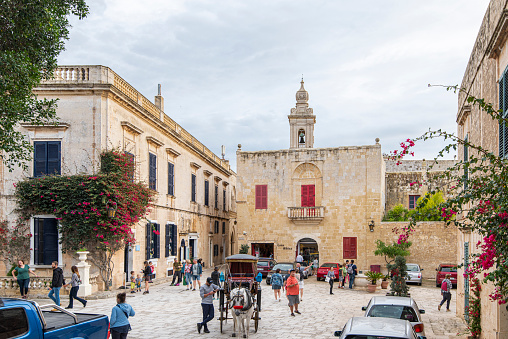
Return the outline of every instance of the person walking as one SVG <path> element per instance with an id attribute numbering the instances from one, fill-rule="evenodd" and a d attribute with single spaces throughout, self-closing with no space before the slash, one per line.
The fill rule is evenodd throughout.
<path id="1" fill-rule="evenodd" d="M 205 284 L 202 286 L 200 286 L 200 296 L 202 300 L 201 303 L 203 315 L 203 322 L 197 323 L 197 327 L 198 333 L 201 333 L 201 329 L 203 328 L 204 333 L 210 333 L 210 332 L 207 326 L 207 323 L 214 318 L 213 295 L 218 291 L 220 287 L 214 284 L 213 283 L 213 279 L 210 277 L 208 277 Z"/>
<path id="2" fill-rule="evenodd" d="M 275 300 L 280 302 L 281 300 L 281 290 L 283 283 L 283 278 L 281 274 L 280 275 L 281 269 L 278 268 L 271 278 L 271 282 L 272 288 L 274 292 Z"/>
<path id="3" fill-rule="evenodd" d="M 338 276 L 339 282 L 338 287 L 340 290 L 342 283 L 343 285 L 344 278 L 342 265 L 341 264 L 337 265 L 339 266 L 338 268 L 338 272 L 339 278 Z"/>
<path id="4" fill-rule="evenodd" d="M 220 281 L 219 283 L 220 278 L 219 267 L 215 265 L 214 270 L 211 274 L 211 277 L 213 281 L 213 284 L 220 286 Z"/>
<path id="5" fill-rule="evenodd" d="M 187 290 L 192 289 L 192 277 L 191 270 L 192 266 L 190 262 L 190 260 L 186 260 L 185 270 L 184 270 L 187 289 Z"/>
<path id="6" fill-rule="evenodd" d="M 296 258 L 296 262 L 301 263 L 303 262 L 303 257 L 301 253 L 299 254 L 298 254 Z"/>
<path id="7" fill-rule="evenodd" d="M 77 266 L 72 266 L 71 269 L 72 275 L 71 282 L 68 284 L 64 285 L 64 288 L 71 284 L 71 288 L 69 296 L 69 303 L 68 307 L 65 308 L 68 309 L 72 309 L 73 307 L 73 300 L 75 299 L 82 303 L 84 308 L 85 306 L 86 308 L 87 301 L 83 299 L 78 297 L 77 294 L 79 289 L 79 285 L 81 282 L 79 272 Z"/>
<path id="8" fill-rule="evenodd" d="M 37 275 L 34 271 L 29 268 L 29 265 L 24 264 L 24 260 L 19 259 L 21 260 L 18 260 L 18 266 L 14 268 L 13 272 L 12 272 L 17 278 L 18 285 L 20 288 L 20 292 L 22 300 L 23 299 L 27 299 L 28 297 L 29 286 L 30 278 L 30 273 L 37 277 Z"/>
<path id="9" fill-rule="evenodd" d="M 150 276 L 149 283 L 153 283 L 153 281 L 151 280 L 155 279 L 155 268 L 152 262 L 153 261 L 149 261 L 149 264 L 148 262 L 150 269 Z"/>
<path id="10" fill-rule="evenodd" d="M 133 309 L 131 305 L 125 303 L 126 297 L 126 293 L 119 293 L 116 300 L 117 304 L 112 309 L 110 320 L 110 331 L 112 339 L 126 339 L 129 331 L 131 330 L 131 327 L 128 318 L 135 315 L 135 311 Z"/>
<path id="11" fill-rule="evenodd" d="M 299 282 L 299 287 L 300 297 L 299 301 L 302 302 L 303 300 L 304 279 L 304 269 L 302 268 L 300 263 L 297 263 L 296 266 L 296 276 Z"/>
<path id="12" fill-rule="evenodd" d="M 318 268 L 319 262 L 317 258 L 316 257 L 313 261 L 313 274 L 315 275 L 317 274 L 317 270 Z"/>
<path id="13" fill-rule="evenodd" d="M 341 287 L 343 289 L 344 289 L 346 280 L 348 279 L 347 270 L 347 265 L 348 265 L 347 263 L 343 265 L 342 264 L 340 269 L 342 273 L 342 281 L 340 285 L 338 286 Z"/>
<path id="14" fill-rule="evenodd" d="M 291 312 L 291 316 L 295 316 L 295 314 L 293 313 L 301 314 L 298 309 L 299 301 L 299 283 L 296 277 L 296 272 L 293 268 L 290 272 L 290 275 L 286 281 L 285 287 L 286 291 L 286 295 L 288 299 Z"/>
<path id="15" fill-rule="evenodd" d="M 60 290 L 64 283 L 63 271 L 62 269 L 58 267 L 58 263 L 57 261 L 53 261 L 52 263 L 52 267 L 53 271 L 52 280 L 50 290 L 48 297 L 53 300 L 54 303 L 58 306 L 60 306 Z"/>
<path id="16" fill-rule="evenodd" d="M 192 280 L 193 286 L 193 290 L 196 290 L 196 281 L 199 286 L 200 289 L 201 287 L 201 285 L 200 278 L 202 274 L 202 267 L 200 263 L 199 264 L 195 258 L 193 261 L 193 264 L 191 268 Z"/>
<path id="17" fill-rule="evenodd" d="M 451 298 L 451 294 L 452 284 L 451 279 L 450 281 L 451 276 L 450 274 L 446 274 L 444 279 L 441 285 L 441 294 L 443 298 L 439 305 L 438 306 L 438 310 L 440 311 L 442 306 L 446 300 L 447 305 L 446 306 L 446 311 L 450 313 L 449 305 L 450 307 Z"/>
<path id="18" fill-rule="evenodd" d="M 345 277 L 344 282 L 348 284 L 349 282 L 349 276 L 347 272 L 348 272 L 348 269 L 350 265 L 349 260 L 346 260 L 345 265 L 344 263 L 345 273 Z"/>
<path id="19" fill-rule="evenodd" d="M 330 267 L 326 277 L 328 280 L 330 287 L 330 294 L 333 295 L 333 286 L 334 280 L 336 277 L 335 272 L 333 267 Z"/>
<path id="20" fill-rule="evenodd" d="M 142 272 L 144 276 L 145 286 L 145 291 L 142 293 L 145 294 L 149 294 L 149 285 L 152 273 L 151 268 L 148 262 L 146 261 L 144 261 L 144 268 L 142 271 Z"/>
<path id="21" fill-rule="evenodd" d="M 347 271 L 349 278 L 349 288 L 352 289 L 353 289 L 355 277 L 357 274 L 357 267 L 354 263 L 354 260 L 351 260 L 351 263 Z"/>
<path id="22" fill-rule="evenodd" d="M 177 258 L 174 259 L 173 268 L 173 277 L 172 281 L 171 286 L 175 286 L 175 280 L 178 279 L 176 285 L 178 287 L 182 279 L 182 271 L 181 273 L 182 266 L 180 262 L 179 262 Z"/>

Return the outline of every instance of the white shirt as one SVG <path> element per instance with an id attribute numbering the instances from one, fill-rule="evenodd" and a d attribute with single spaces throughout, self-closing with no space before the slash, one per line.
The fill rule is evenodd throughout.
<path id="1" fill-rule="evenodd" d="M 300 255 L 298 255 L 296 259 L 297 262 L 303 262 L 303 257 Z"/>

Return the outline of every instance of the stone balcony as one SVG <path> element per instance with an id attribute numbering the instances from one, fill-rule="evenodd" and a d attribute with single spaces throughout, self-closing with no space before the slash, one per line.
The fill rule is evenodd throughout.
<path id="1" fill-rule="evenodd" d="M 315 226 L 319 224 L 324 218 L 324 212 L 325 208 L 322 206 L 315 206 L 313 207 L 288 207 L 288 217 L 291 221 L 297 225 Z"/>

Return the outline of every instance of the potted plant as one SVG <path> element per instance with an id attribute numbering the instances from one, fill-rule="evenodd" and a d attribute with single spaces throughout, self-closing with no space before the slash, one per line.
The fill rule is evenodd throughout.
<path id="1" fill-rule="evenodd" d="M 384 274 L 383 274 L 379 272 L 367 271 L 365 274 L 365 275 L 371 283 L 372 284 L 367 285 L 367 291 L 370 293 L 374 293 L 377 287 L 377 280 L 380 279 L 384 278 Z"/>
<path id="2" fill-rule="evenodd" d="M 381 284 L 381 288 L 383 289 L 387 289 L 387 288 L 389 284 L 389 280 L 388 282 L 389 275 L 385 275 L 382 280 Z"/>

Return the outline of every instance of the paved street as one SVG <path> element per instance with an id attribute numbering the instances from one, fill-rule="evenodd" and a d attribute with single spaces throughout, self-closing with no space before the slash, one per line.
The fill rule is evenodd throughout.
<path id="1" fill-rule="evenodd" d="M 329 285 L 325 282 L 317 282 L 314 276 L 305 281 L 305 289 L 303 301 L 300 308 L 302 315 L 291 318 L 286 302 L 275 302 L 271 288 L 263 281 L 262 286 L 263 290 L 261 319 L 258 333 L 254 333 L 252 321 L 250 338 L 287 338 L 297 336 L 301 338 L 320 338 L 333 337 L 334 330 L 339 330 L 350 317 L 362 315 L 361 307 L 366 305 L 373 295 L 384 295 L 385 290 L 370 294 L 364 291 L 339 290 L 335 289 L 334 295 L 328 295 Z M 198 335 L 195 324 L 201 319 L 200 297 L 198 291 L 186 291 L 184 286 L 173 287 L 168 284 L 162 284 L 151 287 L 149 295 L 130 294 L 127 302 L 131 304 L 136 312 L 136 316 L 131 318 L 132 329 L 128 338 L 167 338 L 171 337 L 190 338 L 205 336 L 213 338 L 230 337 L 233 329 L 232 320 L 225 324 L 225 334 L 219 334 L 219 320 L 210 321 L 209 326 L 211 333 Z M 457 338 L 457 332 L 464 333 L 465 325 L 455 314 L 455 290 L 453 290 L 452 305 L 452 312 L 438 311 L 436 306 L 440 300 L 439 289 L 428 283 L 421 287 L 412 285 L 410 291 L 420 307 L 427 311 L 423 316 L 427 338 L 437 339 Z M 111 309 L 116 304 L 114 298 L 89 300 L 86 313 L 100 313 L 110 315 Z M 74 312 L 82 312 L 82 307 L 74 307 Z M 50 300 L 38 300 L 42 304 L 47 304 Z M 66 307 L 67 299 L 61 304 Z M 215 301 L 216 308 L 219 301 Z"/>

